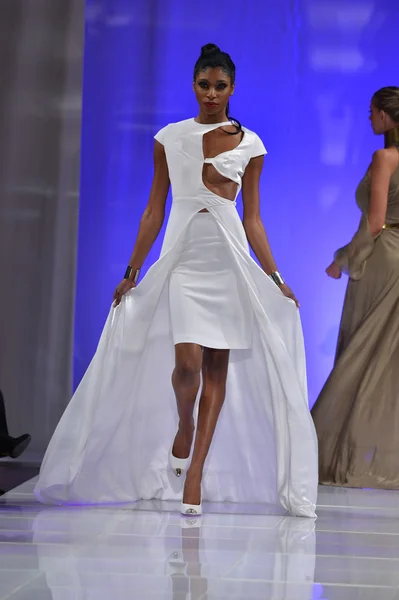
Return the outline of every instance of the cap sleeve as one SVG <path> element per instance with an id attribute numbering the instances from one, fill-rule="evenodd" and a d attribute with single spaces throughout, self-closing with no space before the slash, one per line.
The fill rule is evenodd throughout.
<path id="1" fill-rule="evenodd" d="M 262 141 L 259 136 L 255 133 L 253 135 L 253 140 L 251 152 L 251 158 L 253 158 L 267 154 L 267 151 Z"/>
<path id="2" fill-rule="evenodd" d="M 154 137 L 155 139 L 156 140 L 163 145 L 165 145 L 165 141 L 167 130 L 168 132 L 169 125 L 167 125 L 157 132 Z"/>

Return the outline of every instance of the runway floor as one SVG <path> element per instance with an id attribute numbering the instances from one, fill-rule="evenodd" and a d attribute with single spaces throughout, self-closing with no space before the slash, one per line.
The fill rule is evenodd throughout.
<path id="1" fill-rule="evenodd" d="M 262 505 L 207 504 L 202 521 L 181 519 L 174 503 L 144 502 L 122 507 L 101 507 L 45 508 L 34 500 L 31 480 L 0 498 L 0 600 L 7 600 L 252 600 L 342 600 L 399 599 L 399 492 L 320 487 L 317 521 L 289 517 Z"/>

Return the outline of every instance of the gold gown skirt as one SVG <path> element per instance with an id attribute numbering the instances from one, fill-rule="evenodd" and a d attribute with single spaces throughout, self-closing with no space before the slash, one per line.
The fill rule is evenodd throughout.
<path id="1" fill-rule="evenodd" d="M 384 231 L 375 244 L 374 251 L 368 259 L 363 275 L 358 281 L 349 280 L 344 304 L 334 368 L 312 410 L 319 443 L 319 481 L 323 484 L 356 487 L 399 489 L 399 230 Z"/>

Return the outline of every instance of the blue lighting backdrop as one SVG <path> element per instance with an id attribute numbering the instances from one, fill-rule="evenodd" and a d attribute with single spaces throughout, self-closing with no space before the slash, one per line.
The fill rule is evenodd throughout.
<path id="1" fill-rule="evenodd" d="M 197 108 L 192 90 L 192 70 L 202 45 L 211 41 L 230 53 L 237 66 L 237 85 L 231 113 L 261 136 L 268 150 L 261 184 L 262 216 L 280 269 L 300 300 L 307 349 L 310 404 L 314 402 L 332 366 L 346 280 L 329 281 L 324 273 L 335 249 L 349 240 L 357 227 L 358 212 L 354 202 L 355 186 L 366 170 L 373 151 L 382 144 L 382 139 L 373 137 L 368 120 L 369 101 L 373 91 L 384 85 L 398 85 L 397 56 L 397 37 L 399 29 L 399 5 L 397 0 L 254 0 L 216 0 L 210 4 L 173 0 L 87 0 L 79 248 L 75 348 L 75 386 L 80 380 L 94 352 L 110 306 L 113 290 L 124 272 L 136 236 L 139 220 L 148 198 L 152 174 L 153 133 L 166 124 L 196 115 Z M 146 267 L 159 256 L 161 236 L 149 256 Z"/>

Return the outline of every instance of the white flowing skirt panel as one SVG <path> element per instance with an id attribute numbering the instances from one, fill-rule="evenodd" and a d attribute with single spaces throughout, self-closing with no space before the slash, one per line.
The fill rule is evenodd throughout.
<path id="1" fill-rule="evenodd" d="M 169 293 L 172 332 L 174 344 L 189 342 L 216 349 L 246 349 L 251 348 L 253 323 L 253 311 L 246 285 L 241 281 L 226 239 L 213 215 L 209 213 L 197 213 L 188 226 L 182 244 L 181 252 L 170 276 Z"/>
<path id="2" fill-rule="evenodd" d="M 203 482 L 203 500 L 217 501 L 279 503 L 293 515 L 314 517 L 317 488 L 317 441 L 307 402 L 305 361 L 302 331 L 298 312 L 293 302 L 285 298 L 249 255 L 245 233 L 233 203 L 210 194 L 206 197 L 174 200 L 160 259 L 152 266 L 138 286 L 124 297 L 120 307 L 111 310 L 103 331 L 96 354 L 65 412 L 48 447 L 35 491 L 37 498 L 44 503 L 116 503 L 146 499 L 181 500 L 183 482 L 168 467 L 168 453 L 176 431 L 178 419 L 170 378 L 174 363 L 174 354 L 169 287 L 171 275 L 179 260 L 188 226 L 205 205 L 225 238 L 240 279 L 246 286 L 254 320 L 251 349 L 232 350 L 228 376 L 226 398 L 206 465 Z"/>

